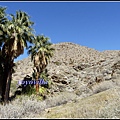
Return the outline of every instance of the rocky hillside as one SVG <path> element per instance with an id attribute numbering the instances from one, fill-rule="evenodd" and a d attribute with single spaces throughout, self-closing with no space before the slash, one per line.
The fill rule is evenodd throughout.
<path id="1" fill-rule="evenodd" d="M 53 83 L 49 93 L 51 93 L 49 97 L 57 98 L 57 96 L 64 94 L 64 97 L 61 98 L 63 102 L 60 103 L 63 103 L 77 99 L 85 98 L 109 89 L 120 86 L 120 50 L 111 50 L 100 52 L 94 49 L 89 48 L 87 47 L 72 43 L 66 42 L 63 43 L 53 44 L 53 46 L 55 49 L 54 55 L 50 61 L 49 65 L 47 67 L 49 78 L 51 78 L 52 83 Z M 33 66 L 33 63 L 31 62 L 30 55 L 29 57 L 17 62 L 16 61 L 16 65 L 15 69 L 16 71 L 13 75 L 13 81 L 15 81 L 22 80 L 26 75 L 30 75 L 31 77 L 33 70 L 32 71 Z M 71 97 L 66 97 L 69 93 Z"/>
<path id="2" fill-rule="evenodd" d="M 77 44 L 67 42 L 56 44 L 52 45 L 55 49 L 54 55 L 50 61 L 49 65 L 47 67 L 49 76 L 55 84 L 54 85 L 52 91 L 54 92 L 65 91 L 69 91 L 67 92 L 73 91 L 78 93 L 76 94 L 80 94 L 79 91 L 80 93 L 79 89 L 84 86 L 86 86 L 92 89 L 93 89 L 93 86 L 103 83 L 107 85 L 109 85 L 105 83 L 109 82 L 113 87 L 116 82 L 112 82 L 116 80 L 112 80 L 114 79 L 118 79 L 120 70 L 119 68 L 120 55 L 120 51 L 106 51 L 100 52 L 96 50 L 83 46 L 81 46 Z M 30 75 L 31 77 L 33 70 L 33 64 L 31 61 L 30 55 L 29 57 L 17 62 L 16 70 L 16 71 L 13 75 L 13 80 L 18 81 L 18 80 L 22 80 L 26 75 Z M 115 65 L 119 67 L 113 67 L 115 66 Z"/>

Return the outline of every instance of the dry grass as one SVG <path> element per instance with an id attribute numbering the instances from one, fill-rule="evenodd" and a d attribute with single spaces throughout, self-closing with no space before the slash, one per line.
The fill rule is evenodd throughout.
<path id="1" fill-rule="evenodd" d="M 34 95 L 30 96 L 30 97 L 25 95 L 17 96 L 16 99 L 9 104 L 4 106 L 2 105 L 0 105 L 0 118 L 35 118 L 39 115 L 40 118 L 40 113 L 46 109 L 51 107 L 58 106 L 62 104 L 64 104 L 68 102 L 76 99 L 76 95 L 74 94 L 67 93 L 63 93 L 60 95 L 56 95 L 58 96 L 51 97 L 43 101 L 37 99 L 39 98 Z"/>
<path id="2" fill-rule="evenodd" d="M 118 87 L 116 87 L 94 95 L 89 97 L 87 97 L 83 99 L 78 100 L 76 103 L 70 103 L 56 107 L 50 109 L 45 111 L 50 111 L 48 112 L 44 112 L 43 117 L 52 118 L 105 118 L 106 115 L 106 118 L 112 118 L 119 117 L 120 115 L 119 109 L 120 97 L 120 88 Z"/>

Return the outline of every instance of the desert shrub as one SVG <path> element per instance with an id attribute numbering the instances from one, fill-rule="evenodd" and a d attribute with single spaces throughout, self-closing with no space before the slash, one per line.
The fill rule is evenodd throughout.
<path id="1" fill-rule="evenodd" d="M 43 95 L 44 93 L 45 95 L 46 89 L 44 87 L 40 87 L 39 89 L 39 93 Z"/>
<path id="2" fill-rule="evenodd" d="M 39 99 L 42 100 L 40 99 L 46 98 L 46 96 L 49 91 L 46 89 L 50 89 L 51 83 L 52 85 L 50 78 L 48 78 L 49 74 L 48 76 L 47 69 L 45 69 L 42 73 L 39 78 L 42 78 L 40 79 L 44 80 L 44 82 L 48 83 L 46 84 L 41 84 L 39 88 L 39 94 L 40 92 L 39 96 L 40 94 Z M 22 95 L 23 94 L 30 96 L 33 94 L 36 94 L 36 90 L 34 84 L 35 84 L 33 80 L 33 84 L 27 84 L 31 82 L 29 81 L 32 81 L 32 77 L 33 78 L 36 76 L 31 77 L 28 75 L 26 75 L 26 76 L 22 82 L 22 83 L 26 83 L 21 85 L 17 88 L 23 89 L 21 91 Z M 33 74 L 34 76 L 34 73 Z M 41 97 L 42 95 L 42 98 Z"/>
<path id="3" fill-rule="evenodd" d="M 39 102 L 35 99 L 36 100 L 30 100 L 28 96 L 24 95 L 17 97 L 17 99 L 14 99 L 16 100 L 12 102 L 12 105 L 11 103 L 7 105 L 4 106 L 0 105 L 0 118 L 35 118 L 37 114 L 38 114 L 45 109 L 46 109 L 46 105 L 45 101 Z M 19 98 L 20 99 L 22 99 L 21 103 L 20 101 Z"/>
<path id="4" fill-rule="evenodd" d="M 17 96 L 16 99 L 9 104 L 5 106 L 0 105 L 0 118 L 36 118 L 36 114 L 37 115 L 43 114 L 41 113 L 47 108 L 53 107 L 56 106 L 63 104 L 64 104 L 69 101 L 76 99 L 76 95 L 75 94 L 67 93 L 63 93 L 63 94 L 56 96 L 48 98 L 45 100 L 37 100 L 40 99 L 40 96 L 38 96 L 34 95 L 34 94 L 29 97 L 30 96 L 26 95 Z"/>
<path id="5" fill-rule="evenodd" d="M 71 101 L 75 100 L 77 96 L 73 93 L 72 95 L 72 93 L 64 92 L 59 95 L 52 97 L 50 97 L 44 101 L 46 101 L 47 108 L 61 105 L 62 104 L 64 104 L 70 101 Z M 72 97 L 71 98 L 71 96 L 72 96 Z"/>
<path id="6" fill-rule="evenodd" d="M 27 84 L 25 85 L 23 84 L 17 88 L 22 88 L 22 94 L 25 94 L 30 96 L 30 95 L 34 94 L 36 90 L 35 91 L 34 85 L 34 81 L 33 83 L 33 84 Z M 23 82 L 27 83 L 25 82 L 29 83 L 29 82 L 34 80 L 31 79 L 33 78 L 27 75 L 24 79 Z"/>
<path id="7" fill-rule="evenodd" d="M 40 78 L 42 79 L 46 82 L 48 83 L 46 84 L 40 85 L 45 88 L 50 89 L 53 83 L 52 82 L 50 78 L 49 79 L 49 75 L 47 69 L 46 69 L 41 73 Z"/>
<path id="8" fill-rule="evenodd" d="M 61 66 L 61 63 L 57 61 L 55 62 L 54 63 L 59 66 L 60 64 Z"/>
<path id="9" fill-rule="evenodd" d="M 29 84 L 26 88 L 26 91 L 23 93 L 28 95 L 29 95 L 29 96 L 36 93 L 36 91 L 34 87 L 30 85 Z"/>
<path id="10" fill-rule="evenodd" d="M 11 85 L 11 92 L 15 91 L 17 88 L 17 84 L 18 82 L 14 80 L 12 80 Z"/>
<path id="11" fill-rule="evenodd" d="M 15 90 L 17 86 L 17 81 L 13 80 L 12 79 L 11 85 L 11 89 L 14 89 Z"/>
<path id="12" fill-rule="evenodd" d="M 96 94 L 103 91 L 107 90 L 116 86 L 114 82 L 113 84 L 112 80 L 111 82 L 109 81 L 104 81 L 98 84 L 93 87 L 93 94 Z"/>

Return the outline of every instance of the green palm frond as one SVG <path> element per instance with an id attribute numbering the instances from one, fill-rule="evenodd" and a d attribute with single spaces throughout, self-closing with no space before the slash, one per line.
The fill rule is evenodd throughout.
<path id="1" fill-rule="evenodd" d="M 53 55 L 53 51 L 56 50 L 50 46 L 53 44 L 49 42 L 49 38 L 48 37 L 44 37 L 43 35 L 40 36 L 41 35 L 36 36 L 34 42 L 33 40 L 34 46 L 31 46 L 29 49 L 28 54 L 31 54 L 31 59 L 32 61 L 33 59 L 35 64 L 37 62 L 39 65 L 39 69 L 42 69 L 39 71 L 43 71 L 47 65 L 50 59 Z M 40 58 L 38 59 L 40 60 L 35 62 L 36 58 L 35 60 L 36 55 Z"/>
<path id="2" fill-rule="evenodd" d="M 23 54 L 24 50 L 24 48 L 28 48 L 28 46 L 27 42 L 28 42 L 32 43 L 34 38 L 34 36 L 33 31 L 34 31 L 32 27 L 33 23 L 29 18 L 30 18 L 28 14 L 24 12 L 19 10 L 18 12 L 17 10 L 15 15 L 11 14 L 10 13 L 11 20 L 8 21 L 7 24 L 3 25 L 0 25 L 0 29 L 1 27 L 3 32 L 4 31 L 6 34 L 6 38 L 9 39 L 5 42 L 7 46 L 6 49 L 10 49 L 9 50 L 7 54 L 10 53 L 12 54 L 10 55 L 15 57 L 15 58 L 22 54 Z M 1 34 L 3 33 L 1 32 L 0 32 Z M 11 44 L 8 44 L 9 43 Z"/>

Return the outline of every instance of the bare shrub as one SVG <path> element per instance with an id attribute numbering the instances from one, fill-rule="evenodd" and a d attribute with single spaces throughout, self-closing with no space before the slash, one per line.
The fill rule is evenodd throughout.
<path id="1" fill-rule="evenodd" d="M 72 93 L 64 92 L 62 94 L 52 97 L 48 99 L 46 99 L 46 102 L 47 108 L 56 106 L 67 103 L 68 101 L 75 100 L 76 99 L 76 95 Z"/>
<path id="2" fill-rule="evenodd" d="M 110 82 L 106 81 L 104 81 L 98 84 L 93 87 L 93 94 L 95 94 L 106 90 L 111 88 L 115 86 L 115 84 L 111 81 L 112 82 L 108 81 Z"/>
<path id="3" fill-rule="evenodd" d="M 18 96 L 17 95 L 16 99 L 9 104 L 4 106 L 0 105 L 0 118 L 32 118 L 30 117 L 34 118 L 43 111 L 47 108 L 56 106 L 67 103 L 67 102 L 71 100 L 75 100 L 76 99 L 76 95 L 74 94 L 68 93 L 64 93 L 64 92 L 60 95 L 58 95 L 47 99 L 43 101 L 37 100 L 35 95 L 31 96 L 30 97 L 26 95 Z"/>

